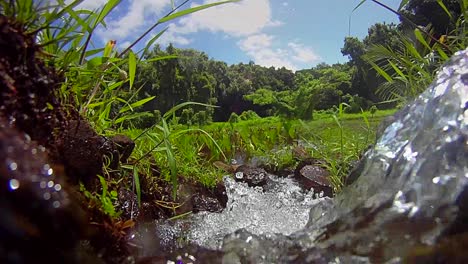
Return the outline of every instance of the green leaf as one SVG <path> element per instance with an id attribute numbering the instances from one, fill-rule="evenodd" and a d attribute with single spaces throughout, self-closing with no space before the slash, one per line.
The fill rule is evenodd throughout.
<path id="1" fill-rule="evenodd" d="M 146 45 L 140 58 L 143 59 L 146 54 L 156 40 L 160 38 L 162 34 L 168 30 L 168 28 L 165 28 L 160 32 L 150 39 Z"/>
<path id="2" fill-rule="evenodd" d="M 440 46 L 438 46 L 436 47 L 437 51 L 443 60 L 448 60 L 449 58 L 447 54 L 442 50 Z"/>
<path id="3" fill-rule="evenodd" d="M 224 1 L 208 4 L 203 5 L 191 8 L 174 13 L 168 16 L 164 17 L 157 22 L 159 23 L 163 23 L 180 17 L 199 11 L 212 7 L 228 3 L 238 2 L 241 0 L 227 0 L 229 1 Z"/>
<path id="4" fill-rule="evenodd" d="M 451 19 L 453 18 L 452 15 L 447 8 L 443 2 L 443 0 L 437 0 L 437 2 L 439 5 L 446 13 L 449 17 Z"/>
<path id="5" fill-rule="evenodd" d="M 388 62 L 398 75 L 406 81 L 407 81 L 407 78 L 405 74 L 400 70 L 396 64 L 395 64 L 390 60 L 388 60 Z"/>
<path id="6" fill-rule="evenodd" d="M 427 49 L 431 50 L 431 48 L 426 41 L 423 36 L 421 32 L 417 27 L 414 31 L 415 36 L 420 43 L 424 45 Z"/>
<path id="7" fill-rule="evenodd" d="M 209 107 L 219 107 L 217 106 L 201 103 L 193 102 L 185 102 L 175 106 L 166 112 L 163 116 L 164 119 L 166 119 L 171 116 L 178 110 L 188 105 L 197 105 Z"/>
<path id="8" fill-rule="evenodd" d="M 162 56 L 149 59 L 144 61 L 145 62 L 149 63 L 150 62 L 160 61 L 161 60 L 174 59 L 178 58 L 178 55 L 169 55 L 165 56 Z"/>
<path id="9" fill-rule="evenodd" d="M 119 3 L 120 5 L 121 0 L 108 0 L 107 2 L 102 9 L 99 15 L 95 21 L 93 28 L 94 28 L 100 23 Z"/>
<path id="10" fill-rule="evenodd" d="M 133 169 L 133 178 L 135 186 L 135 189 L 137 196 L 138 205 L 140 208 L 141 204 L 141 191 L 139 175 L 137 170 L 137 166 L 134 166 Z"/>
<path id="11" fill-rule="evenodd" d="M 370 63 L 373 68 L 383 77 L 389 82 L 392 82 L 393 80 L 382 68 L 375 63 L 371 61 L 368 61 L 368 63 Z"/>
<path id="12" fill-rule="evenodd" d="M 139 107 L 152 100 L 156 97 L 154 96 L 150 96 L 152 97 L 145 98 L 129 105 L 129 106 L 122 107 L 119 111 L 119 113 L 123 113 L 128 111 L 129 110 L 133 111 L 133 109 Z"/>
<path id="13" fill-rule="evenodd" d="M 127 114 L 119 118 L 114 121 L 114 124 L 118 124 L 123 122 L 126 121 L 135 119 L 140 118 L 146 116 L 153 116 L 150 113 L 146 112 L 137 112 L 139 113 Z"/>
<path id="14" fill-rule="evenodd" d="M 136 72 L 136 58 L 134 53 L 130 50 L 129 53 L 128 63 L 129 65 L 129 85 L 130 85 L 129 89 L 131 89 L 133 86 L 135 78 Z"/>
<path id="15" fill-rule="evenodd" d="M 211 141 L 222 155 L 226 161 L 227 160 L 228 160 L 226 156 L 222 150 L 221 148 L 216 141 L 209 133 L 202 129 L 194 128 L 196 129 L 189 129 L 183 130 L 173 134 L 174 137 L 176 137 L 180 135 L 181 134 L 183 134 L 194 131 L 200 132 L 206 135 Z"/>
<path id="16" fill-rule="evenodd" d="M 365 4 L 363 3 L 367 1 L 368 0 L 363 0 L 351 11 L 353 12 L 359 8 L 362 4 Z"/>
<path id="17" fill-rule="evenodd" d="M 399 6 L 398 11 L 402 11 L 400 10 L 410 1 L 408 0 L 402 0 Z"/>

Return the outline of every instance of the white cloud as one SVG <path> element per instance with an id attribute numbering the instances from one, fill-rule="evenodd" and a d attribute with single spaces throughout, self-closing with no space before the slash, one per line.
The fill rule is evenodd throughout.
<path id="1" fill-rule="evenodd" d="M 79 7 L 79 8 L 87 10 L 94 10 L 102 6 L 109 1 L 107 0 L 85 0 L 77 6 Z M 65 2 L 68 4 L 72 2 L 73 2 L 73 0 L 69 0 Z"/>
<path id="2" fill-rule="evenodd" d="M 238 43 L 242 50 L 247 51 L 257 51 L 262 49 L 271 47 L 273 39 L 273 36 L 262 33 L 263 34 L 252 35 L 238 42 Z"/>
<path id="3" fill-rule="evenodd" d="M 290 4 L 288 2 L 284 2 L 281 4 L 285 7 L 286 7 Z"/>
<path id="4" fill-rule="evenodd" d="M 312 49 L 299 43 L 293 42 L 288 43 L 288 49 L 274 48 L 280 44 L 273 36 L 262 33 L 249 36 L 243 39 L 238 42 L 239 47 L 250 57 L 251 57 L 256 64 L 267 67 L 284 67 L 294 71 L 298 69 L 303 63 L 311 64 L 319 61 L 320 57 L 314 53 Z"/>
<path id="5" fill-rule="evenodd" d="M 170 43 L 182 45 L 186 45 L 190 44 L 193 40 L 184 36 L 180 34 L 178 34 L 178 28 L 174 25 L 176 24 L 170 24 L 168 30 L 161 35 L 157 42 L 158 43 L 164 46 L 168 45 Z M 154 37 L 154 36 L 155 35 L 151 36 Z"/>
<path id="6" fill-rule="evenodd" d="M 272 13 L 269 0 L 244 0 L 237 3 L 230 3 L 214 7 L 195 13 L 183 18 L 179 21 L 178 26 L 183 29 L 178 32 L 183 33 L 193 33 L 202 30 L 207 30 L 213 32 L 223 32 L 233 36 L 245 36 L 260 32 L 260 31 L 266 27 L 278 26 L 282 24 L 281 22 L 272 20 Z M 217 0 L 205 0 L 203 4 L 215 2 Z"/>
<path id="7" fill-rule="evenodd" d="M 161 14 L 161 10 L 170 5 L 172 0 L 131 0 L 128 5 L 127 12 L 117 19 L 107 20 L 107 29 L 100 29 L 98 33 L 103 39 L 103 41 L 111 39 L 124 39 L 132 35 L 134 36 L 136 32 L 139 33 L 142 29 L 142 27 L 147 25 L 146 21 L 156 22 L 156 18 Z"/>
<path id="8" fill-rule="evenodd" d="M 273 49 L 273 43 L 274 37 L 263 33 L 261 34 L 253 35 L 246 38 L 238 42 L 239 47 L 250 57 L 254 60 L 256 64 L 268 67 L 272 66 L 275 67 L 286 67 L 295 71 L 296 67 L 292 63 L 287 60 L 287 54 L 285 50 L 279 49 Z"/>
<path id="9" fill-rule="evenodd" d="M 292 59 L 299 62 L 306 63 L 314 63 L 320 60 L 321 58 L 311 49 L 301 44 L 293 42 L 289 42 L 288 45 L 292 52 Z"/>

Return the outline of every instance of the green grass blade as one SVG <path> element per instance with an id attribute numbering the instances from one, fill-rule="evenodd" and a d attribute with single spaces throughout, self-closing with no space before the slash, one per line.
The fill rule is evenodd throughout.
<path id="1" fill-rule="evenodd" d="M 186 133 L 194 131 L 200 132 L 206 135 L 213 143 L 218 150 L 222 155 L 225 160 L 228 160 L 225 154 L 219 145 L 216 141 L 209 133 L 202 129 L 196 128 L 192 129 L 188 129 L 181 131 L 178 132 L 173 135 L 176 137 L 180 134 Z"/>
<path id="2" fill-rule="evenodd" d="M 191 8 L 190 8 L 174 13 L 159 20 L 158 23 L 163 23 L 180 17 L 199 11 L 212 7 L 224 4 L 236 2 L 238 2 L 241 0 L 227 0 L 229 1 L 225 1 L 208 4 L 203 5 Z"/>
<path id="3" fill-rule="evenodd" d="M 134 83 L 136 72 L 136 58 L 134 53 L 130 50 L 129 53 L 128 61 L 129 69 L 129 89 L 132 89 Z"/>
<path id="4" fill-rule="evenodd" d="M 137 168 L 137 166 L 133 166 L 133 179 L 134 183 L 135 191 L 137 195 L 138 207 L 142 206 L 141 205 L 141 189 L 139 176 Z"/>
<path id="5" fill-rule="evenodd" d="M 421 32 L 417 27 L 414 31 L 415 36 L 419 42 L 425 46 L 428 50 L 431 50 L 431 48 L 428 44 L 426 40 L 424 38 Z"/>
<path id="6" fill-rule="evenodd" d="M 351 11 L 353 12 L 358 9 L 361 5 L 365 3 L 367 0 L 363 0 Z"/>
<path id="7" fill-rule="evenodd" d="M 174 59 L 178 58 L 178 55 L 166 55 L 168 56 L 163 56 L 149 59 L 144 61 L 145 62 L 149 63 L 150 62 L 154 62 L 162 60 Z"/>
<path id="8" fill-rule="evenodd" d="M 445 5 L 442 0 L 437 0 L 437 2 L 439 5 L 446 13 L 449 17 L 451 19 L 453 18 L 451 13 L 449 11 Z"/>
<path id="9" fill-rule="evenodd" d="M 402 0 L 399 6 L 398 11 L 402 11 L 400 10 L 410 1 L 408 0 Z"/>
<path id="10" fill-rule="evenodd" d="M 185 102 L 175 106 L 166 112 L 163 116 L 164 119 L 166 119 L 171 116 L 178 110 L 186 106 L 191 105 L 198 105 L 208 107 L 218 107 L 216 106 L 202 103 L 192 102 Z"/>
<path id="11" fill-rule="evenodd" d="M 372 67 L 383 77 L 389 82 L 392 82 L 393 80 L 390 75 L 385 72 L 382 68 L 375 63 L 371 61 L 368 61 L 369 65 L 370 63 Z"/>
<path id="12" fill-rule="evenodd" d="M 142 106 L 148 102 L 154 99 L 157 96 L 150 96 L 152 97 L 145 98 L 136 102 L 131 104 L 124 107 L 119 110 L 119 113 L 123 113 L 128 111 L 129 110 L 133 111 L 133 109 L 138 107 Z"/>
<path id="13" fill-rule="evenodd" d="M 153 37 L 150 40 L 146 45 L 140 58 L 141 59 L 143 59 L 146 54 L 155 41 L 161 37 L 161 35 L 165 33 L 168 29 L 169 28 L 165 28 Z"/>

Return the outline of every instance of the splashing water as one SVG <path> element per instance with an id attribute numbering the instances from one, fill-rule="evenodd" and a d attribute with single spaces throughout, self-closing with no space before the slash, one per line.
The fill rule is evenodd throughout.
<path id="1" fill-rule="evenodd" d="M 283 178 L 268 174 L 269 180 L 264 187 L 249 187 L 246 183 L 238 182 L 227 176 L 223 179 L 225 184 L 228 200 L 226 208 L 220 213 L 201 212 L 186 219 L 173 222 L 158 223 L 156 229 L 157 236 L 164 246 L 172 247 L 171 241 L 183 239 L 184 243 L 190 243 L 210 249 L 220 249 L 224 236 L 232 233 L 239 229 L 243 229 L 258 235 L 270 235 L 277 234 L 288 235 L 305 227 L 308 220 L 309 209 L 314 205 L 330 198 L 319 198 L 320 195 L 314 194 L 313 190 L 305 191 L 291 178 Z"/>

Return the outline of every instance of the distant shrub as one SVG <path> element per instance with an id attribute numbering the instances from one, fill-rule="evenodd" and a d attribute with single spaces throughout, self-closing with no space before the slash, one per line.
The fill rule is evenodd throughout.
<path id="1" fill-rule="evenodd" d="M 194 113 L 194 112 L 192 108 L 186 108 L 184 109 L 183 109 L 180 116 L 179 123 L 184 124 L 190 125 L 192 124 L 192 120 Z"/>
<path id="2" fill-rule="evenodd" d="M 349 106 L 345 108 L 345 112 L 348 113 L 357 113 L 361 112 L 361 109 L 365 110 L 369 108 L 369 106 L 371 103 L 370 101 L 364 98 L 357 95 L 353 95 L 347 94 L 342 97 L 342 102 L 347 104 Z"/>
<path id="3" fill-rule="evenodd" d="M 228 120 L 228 123 L 232 124 L 235 123 L 239 122 L 240 118 L 239 119 L 239 115 L 238 115 L 234 112 L 232 112 Z"/>
<path id="4" fill-rule="evenodd" d="M 246 111 L 242 112 L 240 116 L 239 117 L 240 120 L 251 120 L 260 118 L 260 116 L 255 112 L 251 110 Z"/>
<path id="5" fill-rule="evenodd" d="M 153 111 L 149 111 L 147 112 L 142 116 L 138 118 L 127 121 L 124 122 L 124 126 L 127 127 L 132 125 L 133 126 L 137 128 L 147 128 L 152 126 L 160 122 L 162 118 L 161 113 L 158 109 Z"/>
<path id="6" fill-rule="evenodd" d="M 377 111 L 378 110 L 376 106 L 374 105 L 369 109 L 369 113 L 370 112 L 373 117 L 374 115 Z"/>
<path id="7" fill-rule="evenodd" d="M 314 108 L 317 110 L 323 110 L 332 108 L 334 106 L 338 105 L 340 102 L 340 98 L 342 95 L 342 91 L 338 90 L 334 88 L 323 88 L 318 91 L 317 94 L 314 95 L 313 100 L 316 102 Z"/>
<path id="8" fill-rule="evenodd" d="M 192 124 L 203 125 L 207 124 L 211 121 L 209 117 L 207 112 L 205 111 L 200 111 L 196 113 L 195 113 L 192 118 Z"/>

